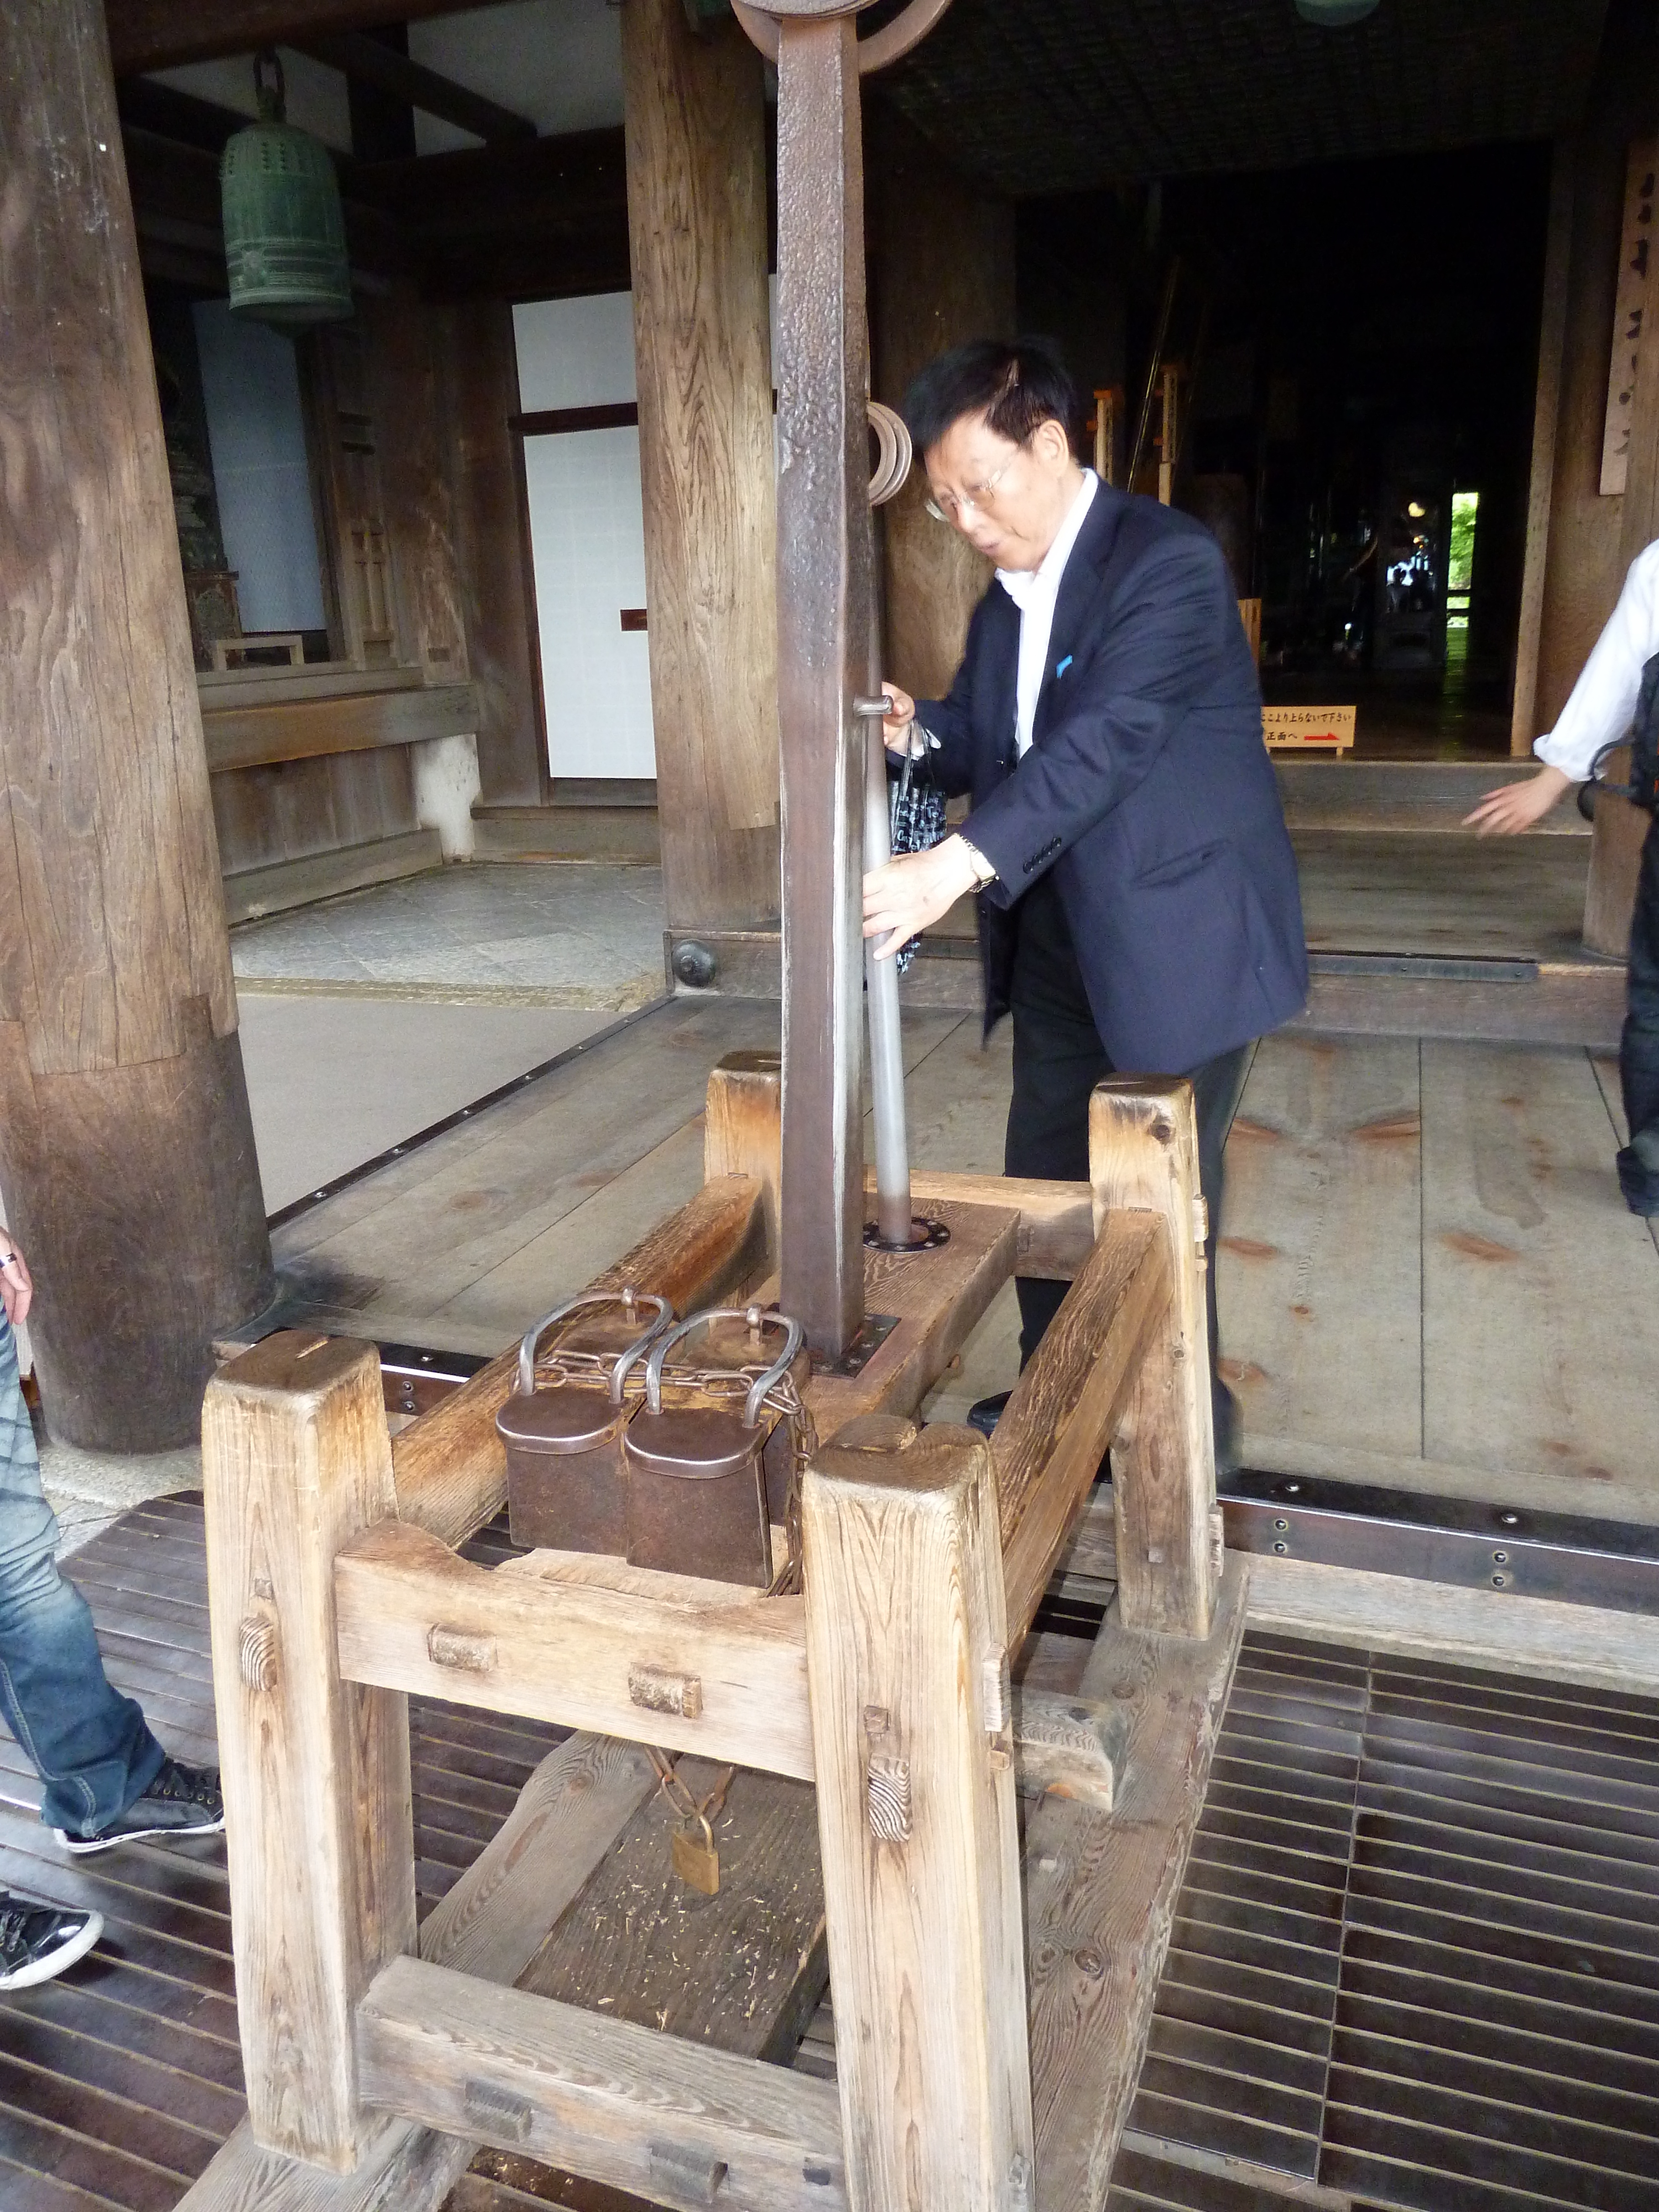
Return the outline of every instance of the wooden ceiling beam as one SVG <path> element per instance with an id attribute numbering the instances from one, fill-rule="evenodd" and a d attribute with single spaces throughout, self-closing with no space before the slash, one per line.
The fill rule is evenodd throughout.
<path id="1" fill-rule="evenodd" d="M 319 33 L 286 41 L 299 50 L 394 99 L 469 132 L 490 144 L 537 137 L 535 123 L 384 45 L 358 30 Z"/>
<path id="2" fill-rule="evenodd" d="M 491 0 L 216 0 L 212 6 L 185 6 L 180 0 L 106 0 L 105 12 L 117 77 L 227 55 L 247 53 L 280 44 L 299 46 L 317 35 L 367 29 L 464 12 Z"/>

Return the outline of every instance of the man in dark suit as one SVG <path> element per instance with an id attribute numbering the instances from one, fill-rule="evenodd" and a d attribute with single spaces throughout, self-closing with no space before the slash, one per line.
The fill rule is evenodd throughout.
<path id="1" fill-rule="evenodd" d="M 973 797 L 964 829 L 927 852 L 899 858 L 865 878 L 865 931 L 886 955 L 977 886 L 988 1027 L 1012 1010 L 1015 1051 L 1005 1169 L 1011 1176 L 1087 1179 L 1087 1103 L 1095 1083 L 1110 1073 L 1188 1074 L 1196 1091 L 1202 1188 L 1210 1209 L 1210 1340 L 1216 1352 L 1213 1258 L 1221 1212 L 1223 1148 L 1255 1040 L 1297 1013 L 1306 1000 L 1306 954 L 1296 867 L 1262 732 L 1261 692 L 1224 555 L 1203 526 L 1157 502 L 1108 488 L 1079 462 L 1082 410 L 1076 388 L 1049 345 L 975 341 L 933 362 L 907 392 L 902 410 L 928 474 L 931 511 L 996 563 L 997 577 L 973 616 L 962 666 L 946 699 L 916 702 L 890 684 L 890 749 L 927 753 L 945 792 Z M 1029 1359 L 1064 1295 L 1065 1285 L 1019 1279 L 1022 1362 Z M 1230 1464 L 1236 1450 L 1237 1406 L 1217 1382 L 1217 1458 Z"/>

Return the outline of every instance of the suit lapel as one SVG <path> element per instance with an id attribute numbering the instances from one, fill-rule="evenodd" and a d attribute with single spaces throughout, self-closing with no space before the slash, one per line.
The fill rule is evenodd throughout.
<path id="1" fill-rule="evenodd" d="M 1063 574 L 1058 596 L 1042 679 L 1033 720 L 1033 743 L 1040 741 L 1065 695 L 1066 677 L 1056 678 L 1056 671 L 1074 656 L 1083 622 L 1095 598 L 1125 502 L 1125 495 L 1102 483 L 1098 487 Z"/>

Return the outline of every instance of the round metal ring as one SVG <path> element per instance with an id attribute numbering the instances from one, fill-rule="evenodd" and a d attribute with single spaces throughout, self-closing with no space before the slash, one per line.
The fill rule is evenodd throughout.
<path id="1" fill-rule="evenodd" d="M 950 0 L 910 0 L 910 4 L 894 21 L 859 45 L 860 76 L 873 74 L 908 54 L 932 29 L 950 5 Z M 798 9 L 784 4 L 777 14 L 753 4 L 751 0 L 732 0 L 733 12 L 751 41 L 766 58 L 775 64 L 779 54 L 779 13 L 817 17 L 840 11 L 817 8 Z"/>
<path id="2" fill-rule="evenodd" d="M 889 502 L 902 489 L 908 477 L 912 465 L 913 447 L 909 431 L 898 412 L 883 404 L 872 400 L 867 403 L 869 422 L 878 441 L 878 462 L 868 489 L 870 505 L 877 507 Z"/>
<path id="3" fill-rule="evenodd" d="M 911 1236 L 908 1241 L 889 1240 L 882 1236 L 878 1224 L 872 1221 L 865 1223 L 863 1243 L 868 1248 L 894 1254 L 916 1253 L 939 1249 L 950 1242 L 951 1231 L 946 1224 L 938 1219 L 917 1216 L 912 1218 Z"/>

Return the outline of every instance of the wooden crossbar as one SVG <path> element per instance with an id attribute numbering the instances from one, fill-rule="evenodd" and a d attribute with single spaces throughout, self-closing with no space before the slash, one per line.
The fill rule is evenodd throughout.
<path id="1" fill-rule="evenodd" d="M 357 2057 L 365 2099 L 380 2112 L 538 2159 L 685 2212 L 714 2204 L 728 2212 L 847 2212 L 840 2106 L 834 2085 L 544 1997 L 513 1990 L 413 1959 L 398 1959 L 378 1976 L 357 2012 Z"/>

